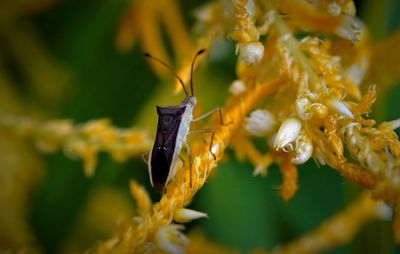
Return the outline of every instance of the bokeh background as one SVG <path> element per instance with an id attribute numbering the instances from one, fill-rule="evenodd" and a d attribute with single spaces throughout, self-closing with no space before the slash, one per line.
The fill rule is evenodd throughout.
<path id="1" fill-rule="evenodd" d="M 67 118 L 79 123 L 101 118 L 110 118 L 114 125 L 123 128 L 134 126 L 147 129 L 153 136 L 156 117 L 154 105 L 180 102 L 183 94 L 173 94 L 172 77 L 159 78 L 151 69 L 145 58 L 140 44 L 134 44 L 131 50 L 120 52 L 115 43 L 120 20 L 131 2 L 126 0 L 18 0 L 12 1 L 0 0 L 0 113 L 41 120 Z M 49 155 L 40 153 L 30 141 L 0 130 L 0 250 L 17 250 L 22 248 L 43 253 L 65 253 L 78 252 L 92 246 L 97 240 L 106 239 L 113 231 L 119 221 L 128 220 L 134 211 L 134 202 L 129 193 L 129 179 L 135 179 L 149 190 L 155 202 L 161 197 L 149 185 L 146 165 L 138 157 L 118 164 L 105 154 L 101 153 L 94 177 L 84 177 L 82 161 L 66 156 L 62 151 Z M 187 225 L 187 229 L 200 231 L 215 242 L 246 252 L 257 247 L 268 249 L 308 232 L 349 203 L 360 192 L 359 188 L 345 181 L 333 170 L 327 167 L 318 167 L 313 160 L 299 167 L 299 190 L 293 199 L 286 203 L 276 194 L 281 181 L 277 167 L 271 168 L 267 177 L 252 177 L 252 165 L 235 160 L 234 154 L 229 150 L 213 176 L 196 197 L 191 207 L 207 213 L 211 217 Z M 213 45 L 223 50 L 209 56 L 196 73 L 196 87 L 203 111 L 224 103 L 229 85 L 235 78 L 235 56 L 233 43 L 222 40 Z M 356 1 L 359 16 L 369 28 L 374 41 L 380 41 L 400 27 L 400 1 L 396 0 Z M 395 253 L 389 221 L 377 221 L 366 225 L 351 244 L 336 249 L 328 253 Z M 400 118 L 400 86 L 393 85 L 391 89 L 380 94 L 374 109 L 374 118 L 380 121 Z M 182 16 L 190 32 L 194 23 L 193 10 L 208 1 L 179 1 Z M 165 45 L 172 57 L 172 49 L 164 32 Z"/>

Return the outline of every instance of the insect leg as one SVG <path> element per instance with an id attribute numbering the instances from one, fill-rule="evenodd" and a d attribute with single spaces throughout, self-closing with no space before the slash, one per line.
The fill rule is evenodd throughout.
<path id="1" fill-rule="evenodd" d="M 223 125 L 227 125 L 232 124 L 232 121 L 231 121 L 228 123 L 224 123 L 222 113 L 222 109 L 218 107 L 219 108 L 216 108 L 196 118 L 192 119 L 192 122 L 195 122 L 203 119 L 209 116 L 218 111 L 219 115 L 220 124 Z"/>
<path id="2" fill-rule="evenodd" d="M 214 129 L 210 128 L 206 128 L 208 129 L 203 129 L 193 130 L 189 132 L 189 135 L 193 134 L 204 133 L 211 133 L 211 139 L 210 143 L 209 148 L 210 153 L 213 155 L 215 161 L 216 159 L 216 155 L 212 152 L 212 148 L 214 139 L 215 133 Z"/>
<path id="3" fill-rule="evenodd" d="M 192 188 L 192 168 L 193 160 L 190 150 L 189 146 L 187 142 L 185 142 L 186 149 L 188 157 L 190 170 L 190 188 Z"/>
<path id="4" fill-rule="evenodd" d="M 147 164 L 148 164 L 149 154 L 151 152 L 144 152 L 146 153 L 142 153 L 141 156 L 142 160 Z"/>

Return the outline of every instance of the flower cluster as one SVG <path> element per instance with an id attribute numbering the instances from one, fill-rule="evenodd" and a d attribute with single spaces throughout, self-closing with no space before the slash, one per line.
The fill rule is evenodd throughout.
<path id="1" fill-rule="evenodd" d="M 376 98 L 375 86 L 371 86 L 367 93 L 362 97 L 360 86 L 369 65 L 369 53 L 366 42 L 367 38 L 365 29 L 355 15 L 355 9 L 352 1 L 328 1 L 315 3 L 298 0 L 273 2 L 265 1 L 245 1 L 237 0 L 232 6 L 222 1 L 207 5 L 201 12 L 198 26 L 222 33 L 229 30 L 228 38 L 236 42 L 236 51 L 238 55 L 237 78 L 230 87 L 233 100 L 242 100 L 233 109 L 228 106 L 225 111 L 236 127 L 226 129 L 214 127 L 224 133 L 236 130 L 235 136 L 215 145 L 225 148 L 229 142 L 239 158 L 248 158 L 255 166 L 254 174 L 266 174 L 269 165 L 275 162 L 279 165 L 283 181 L 279 191 L 284 200 L 290 200 L 297 190 L 297 165 L 304 163 L 312 157 L 320 164 L 326 164 L 335 169 L 347 179 L 367 188 L 372 189 L 375 197 L 381 199 L 394 206 L 398 203 L 397 192 L 398 153 L 399 143 L 394 131 L 397 123 L 376 125 L 373 119 L 367 117 Z M 185 171 L 179 171 L 173 182 L 169 186 L 156 208 L 167 203 L 168 210 L 152 210 L 152 219 L 143 224 L 157 225 L 157 217 L 169 218 L 166 222 L 160 223 L 160 230 L 174 218 L 167 214 L 174 214 L 192 198 L 194 191 L 187 197 L 187 185 L 184 180 L 188 177 Z M 244 108 L 248 99 L 260 96 L 259 91 L 261 84 L 273 79 L 279 79 L 279 84 L 266 102 L 265 96 L 259 97 L 258 108 L 245 119 L 243 117 L 251 107 Z M 200 187 L 197 181 L 207 175 L 216 162 L 202 160 L 207 153 L 195 158 L 195 190 Z M 305 36 L 299 39 L 295 35 L 296 31 L 332 33 L 338 36 L 334 42 L 326 37 Z M 266 138 L 266 143 L 269 147 L 268 151 L 264 154 L 256 149 L 251 140 L 253 136 Z M 233 18 L 229 19 L 214 10 L 228 9 Z M 354 230 L 347 230 L 350 236 L 363 222 L 359 221 L 354 224 Z M 365 216 L 370 219 L 374 217 L 375 209 L 366 209 L 374 216 Z M 345 156 L 345 150 L 348 150 L 354 162 Z M 236 110 L 242 111 L 241 117 L 231 113 Z M 260 41 L 263 35 L 267 35 L 266 41 Z M 346 42 L 354 48 L 347 46 L 339 47 Z M 221 140 L 221 134 L 217 132 L 217 140 Z M 328 240 L 333 246 L 336 240 Z M 346 59 L 348 53 L 354 58 Z M 172 223 L 171 230 L 177 230 Z M 395 236 L 399 233 L 395 226 Z M 323 233 L 317 233 L 321 238 Z"/>
<path id="2" fill-rule="evenodd" d="M 43 123 L 26 118 L 18 118 L 10 116 L 1 116 L 0 125 L 8 128 L 22 136 L 31 138 L 41 152 L 52 153 L 61 150 L 72 159 L 79 158 L 84 161 L 84 168 L 86 176 L 93 176 L 96 166 L 98 153 L 103 152 L 109 153 L 114 160 L 121 162 L 139 155 L 149 149 L 151 142 L 146 132 L 134 129 L 121 129 L 111 126 L 109 120 L 104 119 L 88 122 L 84 124 L 74 126 L 70 120 L 55 120 Z"/>

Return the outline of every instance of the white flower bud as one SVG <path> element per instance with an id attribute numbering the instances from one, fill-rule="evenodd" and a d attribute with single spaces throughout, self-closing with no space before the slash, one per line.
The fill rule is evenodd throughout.
<path id="1" fill-rule="evenodd" d="M 165 252 L 165 253 L 172 254 L 183 254 L 185 253 L 184 248 L 189 242 L 189 241 L 185 235 L 179 231 L 185 228 L 181 225 L 172 225 L 174 224 L 170 225 L 161 226 L 155 234 L 155 242 L 158 248 Z"/>
<path id="2" fill-rule="evenodd" d="M 342 115 L 348 117 L 346 118 L 354 119 L 354 117 L 352 113 L 349 109 L 346 104 L 345 104 L 341 101 L 335 99 L 331 99 L 333 100 L 330 100 L 329 105 L 337 112 Z"/>
<path id="3" fill-rule="evenodd" d="M 380 203 L 377 208 L 377 213 L 379 219 L 389 221 L 392 219 L 393 215 L 393 211 L 392 207 L 389 206 L 383 202 L 380 202 Z"/>
<path id="4" fill-rule="evenodd" d="M 292 158 L 291 162 L 295 164 L 302 164 L 304 163 L 312 156 L 313 152 L 313 146 L 311 140 L 308 136 L 304 134 L 298 137 L 295 142 L 295 147 L 294 151 L 296 156 Z"/>
<path id="5" fill-rule="evenodd" d="M 267 140 L 267 144 L 269 147 L 269 148 L 273 149 L 274 147 L 275 140 L 276 138 L 277 132 L 274 132 Z"/>
<path id="6" fill-rule="evenodd" d="M 251 65 L 256 64 L 260 62 L 263 56 L 264 52 L 264 47 L 262 43 L 257 41 L 258 42 L 252 42 L 244 44 L 240 43 L 237 47 L 238 47 L 237 50 L 239 54 L 239 59 L 245 63 L 247 65 Z"/>
<path id="7" fill-rule="evenodd" d="M 253 176 L 259 176 L 257 175 L 266 176 L 267 174 L 267 169 L 264 163 L 258 163 L 254 169 L 253 174 Z"/>
<path id="8" fill-rule="evenodd" d="M 255 0 L 251 0 L 247 1 L 247 2 L 245 6 L 245 8 L 251 19 L 251 20 L 255 20 L 256 16 L 256 7 L 254 1 Z"/>
<path id="9" fill-rule="evenodd" d="M 355 41 L 359 40 L 362 25 L 360 20 L 355 17 L 349 16 L 344 16 L 342 20 L 343 20 L 341 25 L 336 29 L 335 33 L 339 36 L 343 38 L 351 41 Z"/>
<path id="10" fill-rule="evenodd" d="M 341 9 L 339 5 L 335 2 L 332 2 L 327 5 L 327 10 L 329 14 L 333 16 L 337 16 L 341 14 Z"/>
<path id="11" fill-rule="evenodd" d="M 397 130 L 395 129 L 400 128 L 400 119 L 398 119 L 385 123 L 388 124 L 389 128 L 393 130 Z"/>
<path id="12" fill-rule="evenodd" d="M 296 118 L 287 118 L 281 125 L 275 138 L 274 143 L 274 148 L 277 150 L 284 148 L 285 146 L 293 141 L 298 137 L 301 130 L 301 122 Z"/>
<path id="13" fill-rule="evenodd" d="M 324 156 L 320 151 L 318 151 L 315 156 L 316 160 L 319 164 L 320 165 L 325 165 L 327 164 Z"/>
<path id="14" fill-rule="evenodd" d="M 237 95 L 245 91 L 246 90 L 246 86 L 244 84 L 241 80 L 236 80 L 234 81 L 233 81 L 229 88 L 230 93 L 234 95 Z"/>
<path id="15" fill-rule="evenodd" d="M 280 37 L 281 40 L 285 42 L 289 40 L 291 36 L 291 34 L 289 33 L 287 33 L 283 35 Z"/>
<path id="16" fill-rule="evenodd" d="M 195 210 L 184 208 L 180 208 L 182 209 L 177 209 L 174 214 L 174 220 L 180 223 L 184 223 L 189 222 L 196 219 L 203 218 L 208 218 L 208 215 L 205 213 L 200 212 Z"/>
<path id="17" fill-rule="evenodd" d="M 213 145 L 211 149 L 211 152 L 215 155 L 216 155 L 221 147 L 222 146 L 218 143 L 217 143 Z"/>
<path id="18" fill-rule="evenodd" d="M 196 10 L 194 13 L 196 20 L 202 23 L 210 22 L 212 20 L 213 16 L 213 6 L 209 4 L 198 8 Z"/>
<path id="19" fill-rule="evenodd" d="M 273 114 L 266 110 L 261 110 L 259 109 L 252 112 L 249 117 L 246 118 L 245 123 L 245 128 L 247 132 L 255 136 L 264 136 L 271 132 L 277 123 Z"/>
<path id="20" fill-rule="evenodd" d="M 314 116 L 322 118 L 324 118 L 328 112 L 328 110 L 326 106 L 320 103 L 315 102 L 311 103 L 309 99 L 304 97 L 302 98 L 298 98 L 295 103 L 296 108 L 296 112 L 300 119 L 304 120 L 308 120 L 312 118 Z"/>
<path id="21" fill-rule="evenodd" d="M 308 112 L 308 108 L 310 104 L 310 101 L 306 98 L 298 98 L 295 103 L 297 115 L 303 120 L 308 120 L 312 117 L 311 116 L 310 112 Z"/>
<path id="22" fill-rule="evenodd" d="M 344 72 L 345 77 L 351 81 L 357 86 L 361 86 L 360 85 L 365 75 L 366 71 L 363 67 L 363 66 L 356 64 L 352 64 L 351 66 L 347 68 Z M 367 64 L 365 63 L 364 63 L 365 65 Z M 363 61 L 364 62 L 367 60 Z"/>

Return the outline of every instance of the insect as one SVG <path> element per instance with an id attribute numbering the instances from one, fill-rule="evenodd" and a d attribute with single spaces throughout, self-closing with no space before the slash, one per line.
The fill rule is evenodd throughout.
<path id="1" fill-rule="evenodd" d="M 156 135 L 154 145 L 148 154 L 147 152 L 148 160 L 143 157 L 147 164 L 151 185 L 160 193 L 175 174 L 174 170 L 178 158 L 180 158 L 180 153 L 183 145 L 185 144 L 188 156 L 190 167 L 190 187 L 192 184 L 192 159 L 189 147 L 186 142 L 186 138 L 189 134 L 200 133 L 211 133 L 210 151 L 216 160 L 215 155 L 211 152 L 214 136 L 214 129 L 203 129 L 190 131 L 190 123 L 196 121 L 200 120 L 218 111 L 220 117 L 220 121 L 223 125 L 221 108 L 217 108 L 197 118 L 193 118 L 193 109 L 197 102 L 194 92 L 193 81 L 193 71 L 195 62 L 198 56 L 205 52 L 205 49 L 201 49 L 196 54 L 191 64 L 190 83 L 191 95 L 189 95 L 187 87 L 181 78 L 164 62 L 145 52 L 145 56 L 150 58 L 160 63 L 170 70 L 173 75 L 179 80 L 185 94 L 184 100 L 178 105 L 166 106 L 167 107 L 156 106 L 158 117 L 158 122 Z"/>

